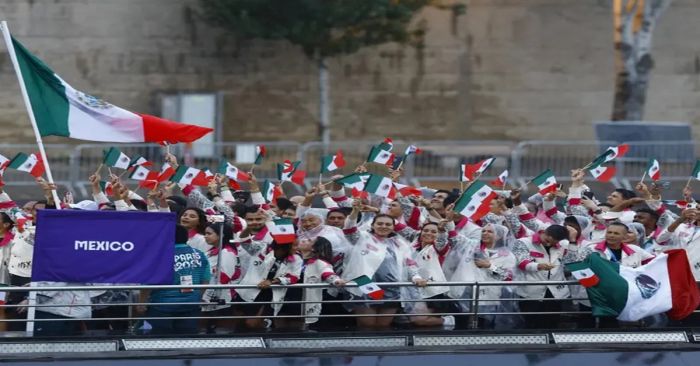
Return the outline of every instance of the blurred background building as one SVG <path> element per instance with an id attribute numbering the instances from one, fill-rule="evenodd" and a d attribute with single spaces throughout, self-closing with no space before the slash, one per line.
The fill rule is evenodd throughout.
<path id="1" fill-rule="evenodd" d="M 371 139 L 387 135 L 404 139 L 503 139 L 507 140 L 593 138 L 592 121 L 610 119 L 614 86 L 612 0 L 461 0 L 465 8 L 462 14 L 427 6 L 413 21 L 427 29 L 422 50 L 410 45 L 389 44 L 330 59 L 332 139 Z M 305 141 L 317 139 L 318 93 L 316 66 L 297 47 L 282 41 L 235 41 L 221 30 L 210 27 L 201 19 L 198 0 L 0 0 L 0 17 L 7 20 L 14 35 L 72 85 L 128 109 L 167 116 L 177 112 L 178 103 L 185 103 L 184 122 L 208 124 L 219 118 L 224 127 L 215 138 L 225 141 L 258 140 L 286 140 Z M 645 119 L 700 123 L 700 44 L 700 27 L 691 26 L 700 16 L 700 0 L 676 0 L 661 18 L 654 39 L 654 66 Z M 0 137 L 3 141 L 32 142 L 32 136 L 15 77 L 5 49 L 0 54 Z"/>

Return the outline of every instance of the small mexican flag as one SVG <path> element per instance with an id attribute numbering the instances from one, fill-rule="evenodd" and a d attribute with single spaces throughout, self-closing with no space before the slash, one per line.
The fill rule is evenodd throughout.
<path id="1" fill-rule="evenodd" d="M 256 145 L 256 158 L 254 162 L 254 165 L 261 165 L 265 156 L 267 155 L 266 147 L 263 145 Z"/>
<path id="2" fill-rule="evenodd" d="M 263 187 L 261 192 L 264 198 L 267 203 L 276 203 L 277 198 L 282 196 L 282 192 L 280 187 L 274 184 L 270 180 L 265 180 Z"/>
<path id="3" fill-rule="evenodd" d="M 373 174 L 370 174 L 369 178 L 364 186 L 363 191 L 383 197 L 394 199 L 396 192 L 392 180 L 389 178 Z"/>
<path id="4" fill-rule="evenodd" d="M 668 206 L 672 206 L 681 209 L 686 209 L 688 206 L 688 202 L 684 200 L 662 200 L 663 204 L 667 205 Z"/>
<path id="5" fill-rule="evenodd" d="M 138 184 L 139 187 L 146 188 L 151 190 L 155 190 L 158 186 L 160 182 L 158 179 L 159 175 L 159 173 L 154 171 L 149 171 L 146 176 L 145 179 L 141 180 Z"/>
<path id="6" fill-rule="evenodd" d="M 112 147 L 108 150 L 104 151 L 104 156 L 103 163 L 108 166 L 117 168 L 126 169 L 130 167 L 131 160 L 128 156 L 115 147 Z"/>
<path id="7" fill-rule="evenodd" d="M 504 186 L 509 175 L 509 171 L 508 170 L 504 170 L 496 179 L 490 182 L 490 184 L 496 186 L 500 187 Z"/>
<path id="8" fill-rule="evenodd" d="M 175 174 L 176 170 L 176 169 L 172 167 L 169 163 L 164 163 L 162 166 L 158 176 L 158 181 L 161 182 L 168 180 Z"/>
<path id="9" fill-rule="evenodd" d="M 468 182 L 474 179 L 475 171 L 476 169 L 474 165 L 466 164 L 460 164 L 460 172 L 459 181 L 462 182 Z"/>
<path id="10" fill-rule="evenodd" d="M 616 172 L 616 168 L 613 166 L 605 166 L 601 164 L 599 165 L 594 165 L 588 169 L 591 175 L 598 181 L 603 182 L 607 182 L 611 180 L 615 176 Z"/>
<path id="11" fill-rule="evenodd" d="M 686 252 L 682 249 L 675 249 L 659 254 L 647 264 L 636 268 L 622 266 L 617 262 L 608 261 L 595 252 L 582 261 L 565 265 L 586 289 L 592 305 L 593 316 L 614 316 L 623 321 L 636 321 L 649 316 L 666 312 L 670 319 L 679 320 L 689 316 L 700 304 L 700 293 L 690 268 Z"/>
<path id="12" fill-rule="evenodd" d="M 147 159 L 140 155 L 136 155 L 136 156 L 132 158 L 130 163 L 130 167 L 138 165 L 139 166 L 144 166 L 149 167 L 153 165 L 153 163 L 147 160 Z"/>
<path id="13" fill-rule="evenodd" d="M 410 145 L 405 149 L 404 156 L 406 157 L 412 154 L 418 154 L 422 153 L 422 150 L 416 146 L 414 145 Z"/>
<path id="14" fill-rule="evenodd" d="M 203 186 L 207 186 L 209 181 L 206 176 L 205 172 L 201 170 L 195 168 L 184 166 L 179 166 L 173 175 L 170 179 L 172 182 L 190 185 Z"/>
<path id="15" fill-rule="evenodd" d="M 628 151 L 629 149 L 629 145 L 627 144 L 623 144 L 613 147 L 609 147 L 602 156 L 604 156 L 604 161 L 602 162 L 608 162 L 620 157 L 624 156 Z"/>
<path id="16" fill-rule="evenodd" d="M 693 170 L 691 174 L 691 177 L 695 178 L 696 180 L 700 180 L 700 160 L 697 160 L 694 166 Z"/>
<path id="17" fill-rule="evenodd" d="M 130 179 L 142 181 L 146 179 L 148 177 L 150 170 L 144 166 L 138 165 L 131 168 L 133 169 L 129 176 Z"/>
<path id="18" fill-rule="evenodd" d="M 277 164 L 277 174 L 278 180 L 283 181 L 290 181 L 298 185 L 303 185 L 306 175 L 305 171 L 298 170 L 298 166 L 300 165 L 300 161 L 291 162 L 290 160 L 285 160 L 283 164 Z"/>
<path id="19" fill-rule="evenodd" d="M 371 163 L 376 163 L 391 166 L 396 156 L 388 150 L 384 150 L 378 147 L 372 147 L 368 156 L 367 161 Z"/>
<path id="20" fill-rule="evenodd" d="M 224 160 L 222 160 L 219 167 L 219 173 L 227 177 L 236 181 L 250 181 L 250 175 Z"/>
<path id="21" fill-rule="evenodd" d="M 532 179 L 532 183 L 534 183 L 538 188 L 540 194 L 544 195 L 548 193 L 555 192 L 557 188 L 557 182 L 554 175 L 550 169 L 547 169 L 539 175 Z"/>
<path id="22" fill-rule="evenodd" d="M 0 176 L 2 170 L 6 169 L 10 162 L 10 159 L 0 154 Z"/>
<path id="23" fill-rule="evenodd" d="M 658 161 L 658 160 L 652 158 L 651 160 L 650 158 L 646 171 L 648 176 L 654 181 L 658 181 L 661 177 L 660 172 L 660 165 Z"/>
<path id="24" fill-rule="evenodd" d="M 394 186 L 402 196 L 406 197 L 409 196 L 422 196 L 422 192 L 419 188 L 412 186 L 405 185 L 398 183 L 394 183 Z"/>
<path id="25" fill-rule="evenodd" d="M 328 155 L 322 156 L 321 161 L 321 173 L 325 173 L 329 172 L 334 171 L 345 166 L 346 164 L 341 150 L 339 150 L 333 155 Z"/>
<path id="26" fill-rule="evenodd" d="M 376 146 L 378 147 L 378 148 L 382 150 L 389 151 L 389 152 L 393 150 L 393 143 L 392 139 L 387 137 L 388 138 L 385 138 L 383 142 Z"/>
<path id="27" fill-rule="evenodd" d="M 7 167 L 15 169 L 21 171 L 27 172 L 34 177 L 38 177 L 42 176 L 45 170 L 44 164 L 39 155 L 33 154 L 18 153 L 8 164 Z"/>
<path id="28" fill-rule="evenodd" d="M 360 191 L 363 190 L 365 185 L 371 174 L 369 173 L 353 173 L 339 179 L 335 180 L 335 182 L 344 186 L 350 188 L 356 189 Z"/>
<path id="29" fill-rule="evenodd" d="M 351 195 L 353 198 L 368 199 L 369 197 L 369 193 L 367 192 L 365 192 L 354 187 L 351 190 Z"/>
<path id="30" fill-rule="evenodd" d="M 383 299 L 384 295 L 384 290 L 379 287 L 376 283 L 372 282 L 370 278 L 364 275 L 351 280 L 358 285 L 358 289 L 365 294 L 371 299 L 375 300 L 379 300 Z"/>
<path id="31" fill-rule="evenodd" d="M 488 158 L 476 164 L 474 164 L 475 168 L 475 173 L 477 174 L 481 174 L 485 172 L 493 163 L 495 160 L 495 158 Z"/>
<path id="32" fill-rule="evenodd" d="M 467 217 L 473 221 L 477 221 L 489 212 L 489 204 L 497 195 L 489 186 L 484 183 L 476 180 L 470 187 L 466 189 L 456 202 L 454 210 Z"/>
<path id="33" fill-rule="evenodd" d="M 113 195 L 113 187 L 111 182 L 103 181 L 101 181 L 99 182 L 100 188 L 106 195 L 111 196 Z"/>
<path id="34" fill-rule="evenodd" d="M 268 222 L 268 228 L 273 239 L 279 244 L 286 244 L 294 242 L 296 238 L 296 234 L 294 228 L 293 223 L 291 219 L 279 219 Z"/>

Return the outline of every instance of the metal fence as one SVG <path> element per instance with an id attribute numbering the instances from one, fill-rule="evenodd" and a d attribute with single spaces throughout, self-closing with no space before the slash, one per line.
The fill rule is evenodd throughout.
<path id="1" fill-rule="evenodd" d="M 332 314 L 306 315 L 303 311 L 294 315 L 220 315 L 213 315 L 203 312 L 196 316 L 163 316 L 155 318 L 151 316 L 137 315 L 132 311 L 133 307 L 157 305 L 181 306 L 188 305 L 217 305 L 240 306 L 242 302 L 200 302 L 154 303 L 133 301 L 135 296 L 130 297 L 132 301 L 94 304 L 73 303 L 64 305 L 28 304 L 4 304 L 0 306 L 6 314 L 10 309 L 25 308 L 33 308 L 40 311 L 49 307 L 83 307 L 87 305 L 100 306 L 129 307 L 129 315 L 125 317 L 79 318 L 62 318 L 57 320 L 91 322 L 102 321 L 131 321 L 131 331 L 135 329 L 136 322 L 155 319 L 169 319 L 174 320 L 197 319 L 201 320 L 216 319 L 224 320 L 267 319 L 343 318 L 376 317 L 399 317 L 404 315 L 409 317 L 430 316 L 469 316 L 469 328 L 476 329 L 480 328 L 479 317 L 503 317 L 510 316 L 522 318 L 535 315 L 554 315 L 587 316 L 591 315 L 590 311 L 581 311 L 569 306 L 560 311 L 527 312 L 519 311 L 516 304 L 523 301 L 564 302 L 570 305 L 572 301 L 589 300 L 585 298 L 522 298 L 515 295 L 495 298 L 484 297 L 484 290 L 493 287 L 514 289 L 519 286 L 543 286 L 547 285 L 564 286 L 579 285 L 576 281 L 495 281 L 493 282 L 429 282 L 428 286 L 464 287 L 466 297 L 460 298 L 425 299 L 371 300 L 361 298 L 348 300 L 338 296 L 338 300 L 322 300 L 323 305 L 338 304 L 349 305 L 375 302 L 384 303 L 398 303 L 398 307 L 402 304 L 422 302 L 459 302 L 467 304 L 450 311 L 423 312 L 419 311 L 402 314 Z M 0 292 L 20 292 L 53 293 L 57 291 L 88 291 L 94 294 L 103 291 L 126 290 L 130 291 L 151 290 L 198 290 L 213 289 L 217 291 L 228 291 L 232 289 L 252 289 L 258 287 L 253 285 L 228 285 L 78 285 L 35 287 L 0 287 Z M 335 288 L 327 284 L 295 284 L 293 285 L 271 285 L 272 289 L 284 288 L 323 289 Z M 318 303 L 318 301 L 256 301 L 255 305 L 297 304 Z M 390 283 L 376 283 L 380 288 L 403 287 L 416 287 L 412 282 L 394 282 Z M 55 319 L 6 319 L 0 319 L 1 323 L 58 321 Z M 494 303 L 509 304 L 498 310 L 492 306 Z M 355 283 L 349 282 L 346 287 L 357 287 Z M 552 328 L 556 328 L 560 324 L 552 324 Z M 634 325 L 640 326 L 641 322 Z"/>
<path id="2" fill-rule="evenodd" d="M 459 165 L 465 163 L 473 163 L 489 157 L 497 157 L 496 161 L 483 178 L 490 181 L 504 169 L 510 169 L 510 181 L 523 183 L 546 169 L 554 171 L 559 181 L 568 181 L 571 169 L 583 167 L 608 147 L 618 145 L 612 141 L 555 141 L 547 140 L 522 142 L 474 140 L 457 141 L 428 140 L 424 141 L 394 141 L 394 152 L 401 156 L 409 143 L 418 146 L 423 152 L 408 158 L 403 166 L 405 170 L 404 177 L 408 183 L 418 185 L 458 181 Z M 247 170 L 252 166 L 251 153 L 255 145 L 262 144 L 267 147 L 268 155 L 263 164 L 254 168 L 261 184 L 264 179 L 276 179 L 276 163 L 280 163 L 287 159 L 303 161 L 301 168 L 307 171 L 307 184 L 314 184 L 319 178 L 321 156 L 339 150 L 343 151 L 348 166 L 342 172 L 347 173 L 366 160 L 370 147 L 379 141 L 337 141 L 326 147 L 320 142 L 301 143 L 286 141 L 230 142 L 201 146 L 193 151 L 182 145 L 171 146 L 172 152 L 182 159 L 182 163 L 216 170 L 222 158 Z M 642 141 L 629 143 L 630 151 L 625 157 L 615 161 L 617 172 L 613 185 L 629 187 L 640 179 L 650 157 L 660 160 L 662 179 L 673 182 L 685 181 L 689 178 L 699 150 L 693 141 Z M 78 197 L 88 197 L 87 179 L 102 162 L 104 149 L 111 144 L 83 144 L 79 145 L 51 144 L 46 146 L 52 171 L 59 186 L 76 191 Z M 161 162 L 166 148 L 155 144 L 113 144 L 129 155 L 139 154 L 157 163 Z M 36 193 L 32 177 L 25 173 L 7 170 L 4 180 L 8 186 L 24 188 L 31 187 L 35 197 Z M 0 154 L 10 157 L 17 152 L 31 152 L 37 150 L 34 144 L 1 144 Z M 368 164 L 371 172 L 385 173 L 387 168 L 374 164 Z M 329 180 L 332 174 L 325 174 L 323 181 Z"/>

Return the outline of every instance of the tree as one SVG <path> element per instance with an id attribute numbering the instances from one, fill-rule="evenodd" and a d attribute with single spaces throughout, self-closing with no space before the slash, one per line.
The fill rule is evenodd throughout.
<path id="1" fill-rule="evenodd" d="M 611 120 L 616 121 L 626 120 L 631 121 L 642 121 L 650 75 L 654 63 L 651 53 L 653 31 L 659 18 L 668 7 L 672 0 L 614 0 L 615 45 L 616 53 L 615 61 L 616 71 L 616 76 L 614 102 Z"/>
<path id="2" fill-rule="evenodd" d="M 330 110 L 327 59 L 341 55 L 351 54 L 364 47 L 391 42 L 406 42 L 421 36 L 424 30 L 409 30 L 409 24 L 415 13 L 433 1 L 429 0 L 202 0 L 201 5 L 205 20 L 212 25 L 225 29 L 241 39 L 253 39 L 286 40 L 300 47 L 306 56 L 317 64 L 319 87 L 319 135 L 326 147 L 330 141 Z"/>

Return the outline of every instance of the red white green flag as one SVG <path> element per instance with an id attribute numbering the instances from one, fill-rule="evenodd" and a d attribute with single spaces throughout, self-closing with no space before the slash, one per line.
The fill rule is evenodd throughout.
<path id="1" fill-rule="evenodd" d="M 282 181 L 289 181 L 294 183 L 298 185 L 303 185 L 306 176 L 306 172 L 298 169 L 301 162 L 299 161 L 292 162 L 289 160 L 285 160 L 283 164 L 277 164 L 277 174 L 278 180 Z"/>
<path id="2" fill-rule="evenodd" d="M 700 180 L 700 160 L 697 160 L 694 166 L 693 170 L 691 174 L 691 177 L 695 178 L 696 180 Z"/>
<path id="3" fill-rule="evenodd" d="M 489 212 L 489 203 L 498 195 L 489 186 L 484 183 L 479 181 L 474 181 L 464 192 L 455 203 L 455 207 L 454 210 L 474 221 L 478 220 Z"/>
<path id="4" fill-rule="evenodd" d="M 367 276 L 363 275 L 352 280 L 354 282 L 358 285 L 358 289 L 363 293 L 367 295 L 370 299 L 377 300 L 383 299 L 384 295 L 384 290 L 382 289 Z"/>
<path id="5" fill-rule="evenodd" d="M 322 156 L 321 163 L 321 173 L 325 173 L 334 171 L 345 166 L 346 164 L 341 150 L 337 150 L 336 154 Z"/>
<path id="6" fill-rule="evenodd" d="M 8 164 L 8 167 L 21 171 L 27 172 L 31 175 L 35 177 L 41 177 L 45 170 L 44 164 L 39 155 L 33 154 L 18 153 Z"/>
<path id="7" fill-rule="evenodd" d="M 504 170 L 496 179 L 490 182 L 490 184 L 499 187 L 503 187 L 505 184 L 509 175 L 509 171 L 508 170 Z"/>
<path id="8" fill-rule="evenodd" d="M 353 173 L 336 180 L 335 182 L 349 188 L 359 190 L 357 191 L 362 191 L 371 174 L 369 173 Z"/>
<path id="9" fill-rule="evenodd" d="M 611 180 L 615 176 L 616 172 L 616 168 L 612 165 L 606 166 L 602 165 L 591 166 L 588 170 L 591 175 L 598 181 L 603 182 L 607 182 Z"/>
<path id="10" fill-rule="evenodd" d="M 256 158 L 254 164 L 257 165 L 261 165 L 265 156 L 267 155 L 267 151 L 265 146 L 263 145 L 256 145 Z"/>
<path id="11" fill-rule="evenodd" d="M 149 167 L 153 165 L 153 163 L 147 160 L 147 159 L 140 155 L 137 155 L 131 159 L 130 166 L 131 167 L 138 165 L 139 166 L 144 166 Z"/>
<path id="12" fill-rule="evenodd" d="M 164 163 L 162 166 L 158 176 L 158 181 L 161 182 L 168 180 L 175 174 L 176 170 L 175 168 L 168 163 Z"/>
<path id="13" fill-rule="evenodd" d="M 113 187 L 111 182 L 103 181 L 101 181 L 99 182 L 100 188 L 106 195 L 111 196 L 113 195 Z"/>
<path id="14" fill-rule="evenodd" d="M 392 139 L 387 137 L 388 138 L 385 138 L 383 142 L 376 146 L 379 148 L 379 149 L 391 152 L 393 149 L 393 143 Z"/>
<path id="15" fill-rule="evenodd" d="M 539 175 L 532 179 L 532 183 L 534 183 L 538 188 L 540 194 L 545 195 L 545 194 L 555 192 L 557 188 L 557 182 L 555 177 L 551 170 L 547 169 Z"/>
<path id="16" fill-rule="evenodd" d="M 414 145 L 409 145 L 406 149 L 404 153 L 404 156 L 407 157 L 412 154 L 418 154 L 422 153 L 422 150 L 416 146 Z"/>
<path id="17" fill-rule="evenodd" d="M 292 219 L 280 219 L 274 220 L 268 223 L 268 228 L 273 239 L 279 244 L 287 244 L 292 243 L 296 240 L 296 235 L 293 224 Z"/>
<path id="18" fill-rule="evenodd" d="M 273 184 L 270 180 L 265 180 L 261 192 L 264 198 L 267 203 L 276 203 L 277 198 L 282 196 L 282 191 L 280 186 Z"/>
<path id="19" fill-rule="evenodd" d="M 700 293 L 694 279 L 685 249 L 674 249 L 659 254 L 647 264 L 634 268 L 621 265 L 617 262 L 611 262 L 596 254 L 589 255 L 584 261 L 567 264 L 567 268 L 580 283 L 586 288 L 592 307 L 593 316 L 614 316 L 623 321 L 637 321 L 643 318 L 665 312 L 672 320 L 680 320 L 693 313 L 700 303 Z"/>
<path id="20" fill-rule="evenodd" d="M 158 186 L 160 182 L 158 179 L 159 175 L 159 173 L 155 171 L 149 171 L 147 174 L 146 178 L 140 181 L 139 180 L 138 186 L 144 188 L 151 190 L 155 190 Z"/>
<path id="21" fill-rule="evenodd" d="M 209 181 L 204 171 L 196 168 L 185 166 L 179 166 L 173 175 L 170 179 L 170 181 L 177 183 L 189 185 L 202 186 L 207 186 Z"/>
<path id="22" fill-rule="evenodd" d="M 391 153 L 389 150 L 385 150 L 379 147 L 372 147 L 368 156 L 367 162 L 381 164 L 391 166 L 395 158 L 395 154 Z"/>
<path id="23" fill-rule="evenodd" d="M 46 65 L 16 40 L 12 39 L 13 46 L 27 91 L 39 131 L 42 136 L 61 136 L 90 141 L 113 142 L 193 142 L 214 130 L 208 128 L 169 121 L 158 117 L 131 112 L 110 104 L 105 101 L 75 89 L 56 74 Z"/>
<path id="24" fill-rule="evenodd" d="M 110 149 L 103 152 L 104 157 L 103 164 L 109 167 L 124 169 L 128 169 L 132 160 L 124 153 L 120 150 L 112 146 Z"/>
<path id="25" fill-rule="evenodd" d="M 6 169 L 10 162 L 10 159 L 0 154 L 0 170 L 2 170 Z"/>
<path id="26" fill-rule="evenodd" d="M 150 170 L 144 166 L 138 165 L 133 167 L 131 172 L 129 176 L 130 179 L 142 181 L 146 179 L 148 177 Z M 157 179 L 157 174 L 156 177 Z"/>
<path id="27" fill-rule="evenodd" d="M 398 183 L 394 183 L 394 186 L 402 196 L 406 197 L 409 196 L 422 196 L 422 192 L 419 188 L 412 186 L 405 185 Z"/>
<path id="28" fill-rule="evenodd" d="M 646 172 L 649 177 L 654 181 L 658 181 L 661 177 L 660 172 L 660 165 L 658 161 L 658 160 L 652 158 L 649 161 Z"/>
<path id="29" fill-rule="evenodd" d="M 219 167 L 219 173 L 233 180 L 238 181 L 250 181 L 250 175 L 244 171 L 238 168 L 232 164 L 224 160 L 222 160 Z"/>
<path id="30" fill-rule="evenodd" d="M 604 162 L 608 162 L 620 157 L 624 156 L 628 151 L 629 149 L 629 145 L 627 144 L 623 144 L 613 147 L 609 147 L 603 155 L 605 156 L 604 161 Z"/>
<path id="31" fill-rule="evenodd" d="M 393 199 L 397 191 L 394 186 L 393 181 L 389 178 L 374 174 L 370 174 L 369 178 L 366 183 L 363 191 L 376 195 Z"/>

